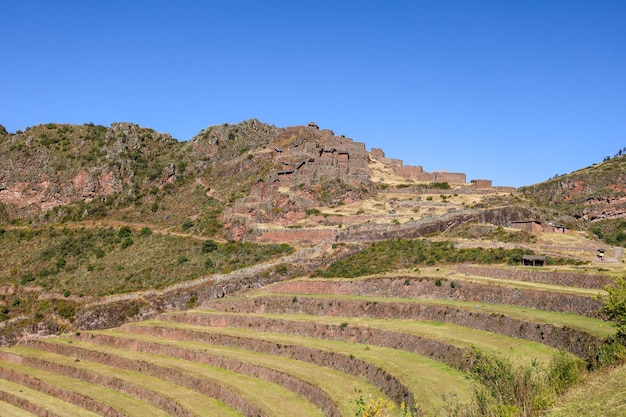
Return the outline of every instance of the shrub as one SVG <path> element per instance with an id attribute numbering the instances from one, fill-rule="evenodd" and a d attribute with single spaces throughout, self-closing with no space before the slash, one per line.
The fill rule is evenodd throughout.
<path id="1" fill-rule="evenodd" d="M 274 272 L 281 275 L 286 274 L 288 271 L 288 267 L 286 264 L 282 263 L 277 265 L 274 267 Z"/>
<path id="2" fill-rule="evenodd" d="M 21 277 L 20 282 L 21 285 L 25 285 L 35 280 L 35 278 L 32 273 L 28 273 L 26 274 L 25 274 Z"/>
<path id="3" fill-rule="evenodd" d="M 118 233 L 118 237 L 122 239 L 130 237 L 132 234 L 132 229 L 128 226 L 122 226 L 119 231 Z"/>
<path id="4" fill-rule="evenodd" d="M 202 245 L 202 252 L 205 253 L 209 253 L 214 251 L 218 249 L 218 247 L 217 243 L 213 240 L 208 240 L 204 241 Z"/>
<path id="5" fill-rule="evenodd" d="M 353 413 L 355 417 L 387 417 L 391 415 L 390 413 L 394 406 L 392 402 L 382 398 L 375 399 L 371 398 L 368 400 L 365 399 L 361 391 L 357 390 L 358 397 L 351 399 Z"/>
<path id="6" fill-rule="evenodd" d="M 184 220 L 181 226 L 182 230 L 184 231 L 188 231 L 190 229 L 194 226 L 194 222 L 192 220 L 188 219 L 187 219 L 185 220 Z"/>
<path id="7" fill-rule="evenodd" d="M 127 237 L 123 239 L 121 243 L 121 249 L 125 249 L 130 246 L 134 244 L 134 241 L 129 237 Z"/>
<path id="8" fill-rule="evenodd" d="M 152 229 L 148 227 L 143 227 L 140 232 L 140 236 L 145 237 L 152 235 Z"/>

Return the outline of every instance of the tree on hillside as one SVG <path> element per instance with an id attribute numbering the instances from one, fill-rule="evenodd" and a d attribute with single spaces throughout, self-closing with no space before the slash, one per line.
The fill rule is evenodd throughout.
<path id="1" fill-rule="evenodd" d="M 623 341 L 626 341 L 626 278 L 620 277 L 622 278 L 616 278 L 614 284 L 604 287 L 608 294 L 608 295 L 600 298 L 603 303 L 603 313 L 610 319 L 616 322 L 618 331 L 617 334 Z"/>

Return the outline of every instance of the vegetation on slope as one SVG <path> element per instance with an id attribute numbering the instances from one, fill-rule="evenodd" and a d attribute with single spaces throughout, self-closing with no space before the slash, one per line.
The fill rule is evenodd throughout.
<path id="1" fill-rule="evenodd" d="M 344 277 L 349 278 L 393 271 L 399 269 L 409 269 L 421 266 L 431 266 L 436 264 L 451 263 L 509 264 L 511 265 L 520 264 L 523 255 L 534 255 L 533 251 L 521 248 L 508 250 L 501 248 L 455 248 L 454 243 L 449 241 L 432 241 L 425 239 L 393 239 L 373 243 L 366 248 L 346 258 L 334 262 L 326 268 L 316 270 L 313 276 L 328 277 Z M 557 258 L 547 257 L 547 263 L 552 265 L 572 263 L 576 264 L 580 261 L 563 258 Z"/>
<path id="2" fill-rule="evenodd" d="M 267 245 L 239 242 L 218 243 L 212 240 L 201 241 L 188 236 L 179 236 L 156 233 L 146 226 L 136 231 L 126 225 L 119 228 L 34 228 L 0 229 L 0 256 L 4 265 L 0 272 L 0 283 L 13 289 L 0 295 L 0 314 L 3 319 L 33 313 L 44 315 L 49 307 L 66 318 L 71 318 L 76 307 L 65 306 L 76 304 L 83 297 L 94 297 L 153 289 L 161 289 L 173 284 L 197 278 L 211 273 L 225 273 L 291 253 L 293 249 L 287 244 L 273 244 Z M 59 300 L 39 300 L 39 293 L 57 294 Z M 50 306 L 61 301 L 64 306 Z"/>

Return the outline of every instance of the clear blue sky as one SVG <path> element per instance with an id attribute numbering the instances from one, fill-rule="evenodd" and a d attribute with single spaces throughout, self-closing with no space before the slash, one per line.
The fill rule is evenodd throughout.
<path id="1" fill-rule="evenodd" d="M 591 0 L 397 1 L 288 0 L 154 1 L 59 1 L 3 0 L 0 4 L 0 122 L 11 132 L 44 122 L 105 124 L 125 120 L 188 140 L 207 126 L 255 118 L 280 127 L 306 124 L 310 121 L 373 147 L 383 148 L 388 157 L 401 158 L 406 164 L 423 166 L 426 171 L 443 170 L 466 173 L 469 179 L 492 179 L 495 185 L 525 186 L 599 162 L 626 146 L 626 1 Z"/>

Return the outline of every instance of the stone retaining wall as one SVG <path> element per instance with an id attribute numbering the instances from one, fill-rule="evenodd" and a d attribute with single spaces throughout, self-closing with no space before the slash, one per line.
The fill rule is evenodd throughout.
<path id="1" fill-rule="evenodd" d="M 292 320 L 245 316 L 205 314 L 189 312 L 185 313 L 172 313 L 161 317 L 164 319 L 187 324 L 215 327 L 231 327 L 247 329 L 262 332 L 274 332 L 296 336 L 301 336 L 329 340 L 373 345 L 402 350 L 418 354 L 447 364 L 461 370 L 466 370 L 470 361 L 468 355 L 470 351 L 443 342 L 414 335 L 365 327 L 353 326 L 330 325 L 319 323 L 304 322 Z"/>
<path id="2" fill-rule="evenodd" d="M 175 346 L 119 337 L 108 335 L 84 335 L 81 339 L 93 343 L 127 349 L 159 355 L 167 356 L 217 367 L 275 383 L 309 400 L 317 406 L 329 417 L 340 417 L 335 404 L 330 399 L 320 388 L 288 374 L 261 366 Z M 83 349 L 70 346 L 46 343 L 45 342 L 34 345 L 38 349 L 50 351 L 68 356 L 72 356 L 126 369 L 129 361 L 111 354 Z M 162 367 L 157 377 L 172 381 L 171 370 Z M 182 378 L 176 377 L 177 381 Z"/>
<path id="3" fill-rule="evenodd" d="M 528 270 L 509 268 L 497 268 L 485 266 L 461 265 L 456 268 L 457 272 L 500 279 L 504 279 L 529 282 L 537 282 L 549 284 L 582 288 L 601 289 L 607 285 L 611 284 L 613 281 L 609 276 L 570 272 L 542 271 Z"/>
<path id="4" fill-rule="evenodd" d="M 329 281 L 294 281 L 278 283 L 272 287 L 272 291 L 283 293 L 308 294 L 345 294 L 380 297 L 398 297 L 436 299 L 466 301 L 480 303 L 506 304 L 539 309 L 549 311 L 571 313 L 594 318 L 601 318 L 599 311 L 602 303 L 595 298 L 563 293 L 554 293 L 538 290 L 507 287 L 484 283 L 457 281 L 440 280 L 441 286 L 436 285 L 436 278 L 395 277 L 393 278 L 376 278 L 361 280 Z"/>
<path id="5" fill-rule="evenodd" d="M 88 397 L 82 395 L 59 387 L 29 376 L 0 367 L 0 377 L 25 386 L 32 389 L 52 396 L 56 398 L 78 406 L 104 417 L 125 417 L 125 415 L 117 410 L 105 404 L 100 403 Z"/>
<path id="6" fill-rule="evenodd" d="M 42 340 L 29 343 L 32 347 L 65 355 L 74 355 L 80 358 L 135 371 L 148 375 L 167 380 L 218 400 L 236 409 L 249 417 L 266 416 L 266 413 L 240 395 L 218 384 L 213 380 L 204 379 L 151 363 L 147 361 L 129 359 L 101 352 L 91 351 L 84 349 L 46 343 Z M 85 334 L 79 337 L 89 342 L 100 340 L 101 336 Z"/>
<path id="7" fill-rule="evenodd" d="M 309 298 L 298 295 L 293 298 L 282 296 L 272 296 L 233 300 L 224 299 L 207 304 L 208 308 L 226 312 L 231 311 L 257 313 L 286 314 L 304 314 L 321 316 L 386 318 L 433 321 L 454 324 L 542 343 L 552 347 L 563 349 L 581 357 L 586 357 L 603 343 L 601 339 L 581 330 L 544 323 L 531 322 L 512 318 L 504 315 L 483 312 L 478 309 L 473 311 L 447 306 L 427 304 L 396 302 L 375 302 L 345 299 L 337 300 L 331 299 Z"/>
<path id="8" fill-rule="evenodd" d="M 42 359 L 26 356 L 16 355 L 5 352 L 0 352 L 0 357 L 4 360 L 47 371 L 59 375 L 82 381 L 95 385 L 107 388 L 130 395 L 132 397 L 148 402 L 165 411 L 169 414 L 176 417 L 194 417 L 194 414 L 183 408 L 175 399 L 164 397 L 156 392 L 144 388 L 119 378 L 104 375 L 84 369 L 53 362 Z"/>
<path id="9" fill-rule="evenodd" d="M 410 390 L 395 377 L 383 369 L 357 358 L 329 351 L 325 351 L 300 345 L 292 345 L 248 338 L 166 327 L 150 326 L 136 326 L 129 324 L 122 327 L 130 332 L 171 339 L 206 343 L 286 357 L 314 364 L 320 366 L 325 366 L 365 380 L 378 387 L 396 403 L 413 404 L 413 397 Z"/>

